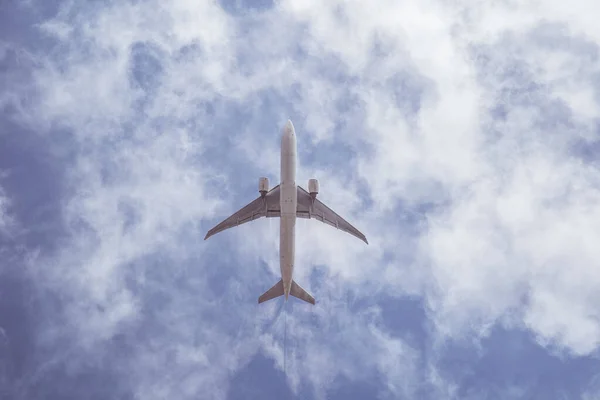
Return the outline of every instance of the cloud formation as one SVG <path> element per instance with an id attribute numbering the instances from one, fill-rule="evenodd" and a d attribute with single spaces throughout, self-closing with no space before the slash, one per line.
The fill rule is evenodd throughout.
<path id="1" fill-rule="evenodd" d="M 352 238 L 309 220 L 298 224 L 297 280 L 317 298 L 319 306 L 309 309 L 295 304 L 288 312 L 288 382 L 295 393 L 321 399 L 339 389 L 340 381 L 375 381 L 381 397 L 462 397 L 466 393 L 519 395 L 528 385 L 468 392 L 469 383 L 444 365 L 448 344 L 484 341 L 497 329 L 527 331 L 541 347 L 576 358 L 597 355 L 600 334 L 597 261 L 598 175 L 594 154 L 597 138 L 599 29 L 591 16 L 597 7 L 591 1 L 526 3 L 484 1 L 475 5 L 441 2 L 316 2 L 290 0 L 259 6 L 177 0 L 172 2 L 98 2 L 85 6 L 68 0 L 30 29 L 49 46 L 3 43 L 0 52 L 9 78 L 0 100 L 6 120 L 35 133 L 36 142 L 60 169 L 60 237 L 46 237 L 57 244 L 53 252 L 33 247 L 24 262 L 39 299 L 54 298 L 40 323 L 36 343 L 42 364 L 106 374 L 114 382 L 112 394 L 156 398 L 227 398 L 235 376 L 261 352 L 282 370 L 282 327 L 276 304 L 256 308 L 255 298 L 274 283 L 278 269 L 276 222 L 261 220 L 203 243 L 204 231 L 254 197 L 259 175 L 278 181 L 279 129 L 290 116 L 299 134 L 299 185 L 316 176 L 321 182 L 323 200 L 367 234 L 370 246 L 358 246 Z M 401 305 L 416 298 L 422 320 L 402 325 Z M 25 397 L 34 395 L 40 371 L 28 375 L 13 393 Z M 42 3 L 31 2 L 21 13 L 38 13 Z M 19 58 L 21 69 L 8 62 Z"/>

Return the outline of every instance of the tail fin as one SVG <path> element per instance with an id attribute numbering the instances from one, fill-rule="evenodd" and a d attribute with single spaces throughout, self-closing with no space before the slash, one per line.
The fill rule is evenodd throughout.
<path id="1" fill-rule="evenodd" d="M 261 303 L 272 299 L 283 295 L 284 293 L 284 289 L 282 280 L 279 280 L 276 284 L 259 297 L 258 301 L 259 305 Z"/>
<path id="2" fill-rule="evenodd" d="M 291 295 L 304 301 L 314 305 L 315 304 L 315 300 L 313 296 L 312 296 L 294 281 L 292 279 L 292 283 L 291 287 L 290 292 Z"/>

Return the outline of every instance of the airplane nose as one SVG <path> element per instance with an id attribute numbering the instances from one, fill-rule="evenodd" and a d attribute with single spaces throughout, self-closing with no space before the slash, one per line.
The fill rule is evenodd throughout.
<path id="1" fill-rule="evenodd" d="M 291 120 L 288 119 L 284 127 L 284 133 L 289 134 L 294 134 L 295 132 L 294 127 L 291 121 Z"/>
<path id="2" fill-rule="evenodd" d="M 282 140 L 282 149 L 287 149 L 284 151 L 292 151 L 288 149 L 294 148 L 295 150 L 296 144 L 296 140 L 294 127 L 290 119 L 288 119 L 283 129 L 281 140 Z"/>

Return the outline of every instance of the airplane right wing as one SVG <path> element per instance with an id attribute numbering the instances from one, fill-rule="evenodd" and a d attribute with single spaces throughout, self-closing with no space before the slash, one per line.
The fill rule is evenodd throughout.
<path id="1" fill-rule="evenodd" d="M 325 223 L 350 234 L 360 239 L 368 244 L 366 236 L 323 203 L 317 199 L 313 199 L 309 193 L 298 185 L 297 190 L 297 217 L 300 218 L 313 219 L 313 218 Z"/>
<path id="2" fill-rule="evenodd" d="M 205 240 L 215 234 L 228 229 L 262 217 L 280 217 L 280 191 L 279 184 L 272 189 L 263 197 L 262 196 L 256 199 L 208 231 L 204 239 Z"/>

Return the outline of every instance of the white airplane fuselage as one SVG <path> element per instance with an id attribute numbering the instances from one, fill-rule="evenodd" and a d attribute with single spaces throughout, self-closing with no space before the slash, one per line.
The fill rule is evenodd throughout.
<path id="1" fill-rule="evenodd" d="M 280 217 L 280 266 L 285 298 L 287 300 L 292 283 L 295 255 L 295 233 L 297 202 L 296 170 L 297 162 L 297 145 L 296 136 L 293 124 L 288 120 L 283 129 L 283 133 L 281 143 L 281 168 L 280 197 L 281 216 Z"/>

